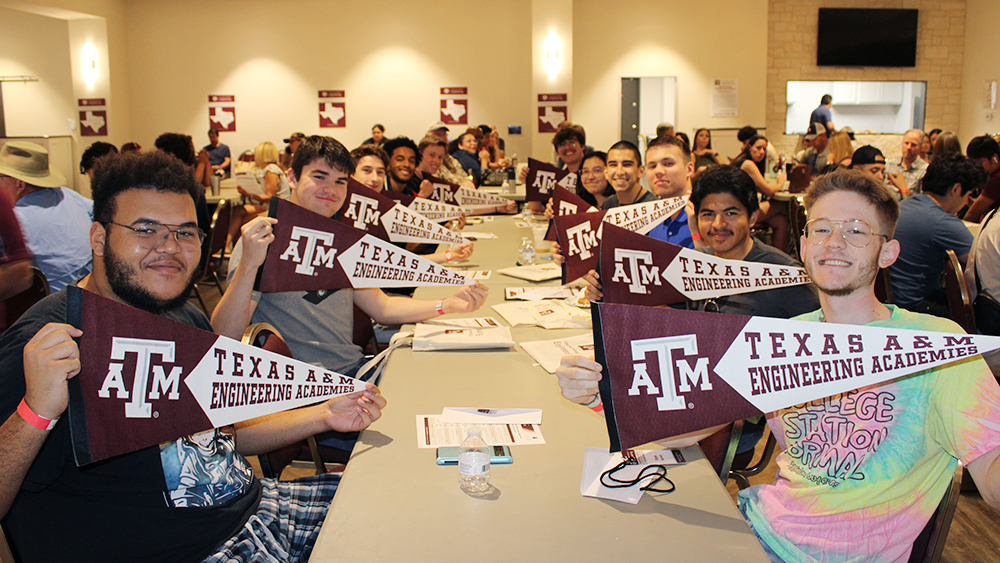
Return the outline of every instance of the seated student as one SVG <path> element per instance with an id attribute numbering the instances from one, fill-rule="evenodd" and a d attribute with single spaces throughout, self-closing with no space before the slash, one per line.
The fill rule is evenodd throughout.
<path id="1" fill-rule="evenodd" d="M 104 142 L 97 141 L 90 145 L 81 156 L 80 169 L 81 174 L 84 174 L 91 178 L 93 177 L 93 169 L 94 165 L 98 159 L 108 154 L 117 154 L 118 150 L 113 144 Z"/>
<path id="2" fill-rule="evenodd" d="M 759 134 L 748 139 L 746 147 L 737 157 L 732 160 L 731 165 L 741 169 L 749 174 L 753 179 L 758 190 L 767 200 L 762 203 L 759 221 L 768 225 L 772 228 L 774 247 L 786 251 L 789 247 L 789 217 L 788 206 L 786 202 L 769 199 L 782 189 L 787 179 L 785 170 L 779 170 L 773 184 L 764 177 L 767 162 L 766 155 L 768 140 Z M 821 138 L 826 139 L 825 135 L 820 134 Z"/>
<path id="3" fill-rule="evenodd" d="M 608 151 L 608 159 L 605 174 L 615 193 L 607 198 L 601 206 L 602 210 L 611 209 L 618 206 L 649 202 L 658 199 L 656 195 L 642 186 L 640 179 L 645 170 L 642 164 L 642 159 L 635 144 L 628 141 L 618 141 Z"/>
<path id="4" fill-rule="evenodd" d="M 258 184 L 264 187 L 263 193 L 252 193 L 237 185 L 238 191 L 248 203 L 233 206 L 227 242 L 235 239 L 239 234 L 241 226 L 257 215 L 267 212 L 271 197 L 278 197 L 287 198 L 289 194 L 289 184 L 284 171 L 278 166 L 279 154 L 276 146 L 268 140 L 257 145 L 254 151 L 254 167 L 251 171 Z"/>
<path id="5" fill-rule="evenodd" d="M 480 150 L 476 134 L 470 129 L 464 133 L 458 138 L 457 147 L 451 154 L 461 165 L 466 174 L 472 177 L 473 183 L 478 186 L 481 180 L 483 168 L 488 167 L 489 159 L 488 151 L 484 149 Z M 476 132 L 480 131 L 476 128 Z"/>
<path id="6" fill-rule="evenodd" d="M 14 211 L 20 224 L 27 246 L 34 258 L 34 264 L 45 274 L 51 291 L 55 292 L 88 274 L 92 266 L 92 258 L 86 233 L 93 219 L 93 202 L 75 191 L 63 186 L 66 181 L 62 173 L 50 164 L 48 151 L 39 145 L 25 141 L 10 141 L 0 149 L 0 188 L 14 205 Z"/>
<path id="7" fill-rule="evenodd" d="M 971 139 L 966 150 L 968 158 L 977 161 L 982 165 L 989 177 L 979 196 L 969 208 L 965 215 L 964 220 L 978 223 L 991 210 L 995 208 L 1000 197 L 1000 146 L 989 134 Z"/>
<path id="8" fill-rule="evenodd" d="M 426 197 L 432 188 L 429 182 L 425 184 L 413 181 L 417 167 L 420 163 L 421 158 L 416 145 L 407 137 L 400 136 L 385 142 L 382 147 L 389 158 L 388 168 L 387 195 L 398 200 L 398 195 Z"/>
<path id="9" fill-rule="evenodd" d="M 886 161 L 884 156 L 880 150 L 870 145 L 866 145 L 855 150 L 851 158 L 851 164 L 850 168 L 859 170 L 868 174 L 879 182 L 883 182 L 887 187 L 895 193 L 898 200 L 905 187 L 905 180 L 899 175 L 889 178 L 885 176 Z"/>
<path id="10" fill-rule="evenodd" d="M 979 355 L 944 367 L 767 414 L 769 424 L 783 451 L 777 458 L 778 472 L 774 484 L 755 486 L 740 492 L 738 504 L 772 561 L 907 561 L 914 540 L 932 515 L 961 460 L 989 505 L 1000 509 L 1000 428 L 993 422 L 1000 419 L 1000 389 L 986 363 Z M 961 333 L 956 323 L 879 303 L 873 290 L 877 269 L 889 266 L 899 253 L 900 243 L 892 238 L 899 205 L 889 190 L 860 172 L 847 170 L 825 175 L 805 194 L 810 219 L 801 241 L 804 266 L 818 290 L 822 309 L 796 318 L 810 321 Z M 601 365 L 582 356 L 566 356 L 557 372 L 563 396 L 576 403 L 597 405 Z M 880 417 L 858 407 L 869 396 L 878 398 Z M 712 429 L 676 441 L 678 445 L 698 440 Z M 840 437 L 834 431 L 849 428 L 857 440 Z M 808 416 L 814 431 L 803 432 L 801 423 Z M 884 438 L 873 443 L 861 438 L 877 434 Z M 832 460 L 855 460 L 850 467 Z M 824 456 L 801 454 L 822 451 Z"/>
<path id="11" fill-rule="evenodd" d="M 900 255 L 890 269 L 894 300 L 899 306 L 913 311 L 949 317 L 949 309 L 947 296 L 939 284 L 946 250 L 954 250 L 964 267 L 974 236 L 955 214 L 970 203 L 970 196 L 985 183 L 986 175 L 980 164 L 960 156 L 938 158 L 928 167 L 922 181 L 923 192 L 912 196 L 900 203 L 900 215 L 895 235 L 901 247 Z"/>
<path id="12" fill-rule="evenodd" d="M 252 557 L 270 560 L 306 561 L 340 479 L 332 473 L 288 482 L 257 478 L 243 456 L 265 452 L 302 439 L 322 429 L 361 430 L 379 418 L 386 402 L 371 384 L 364 391 L 285 413 L 212 430 L 79 468 L 74 464 L 68 419 L 48 425 L 65 414 L 68 402 L 68 380 L 80 372 L 79 330 L 65 323 L 67 291 L 59 291 L 38 303 L 0 338 L 0 473 L 0 509 L 10 539 L 23 561 L 200 561 L 248 561 Z M 196 224 L 194 198 L 199 189 L 186 166 L 163 153 L 110 156 L 98 163 L 93 184 L 95 222 L 90 226 L 89 239 L 94 257 L 94 271 L 78 283 L 82 289 L 203 330 L 212 330 L 207 318 L 186 301 L 200 257 L 200 232 Z M 182 475 L 175 459 L 180 453 L 193 462 Z M 147 229 L 157 233 L 152 237 L 142 235 Z"/>
<path id="13" fill-rule="evenodd" d="M 229 267 L 229 285 L 212 316 L 212 326 L 221 334 L 238 338 L 250 323 L 265 321 L 276 327 L 285 338 L 295 358 L 346 375 L 355 375 L 364 362 L 361 348 L 353 343 L 353 304 L 357 306 L 375 321 L 387 325 L 417 322 L 448 313 L 475 311 L 481 306 L 489 289 L 480 283 L 462 288 L 450 297 L 436 301 L 419 300 L 387 295 L 380 289 L 340 289 L 327 291 L 259 293 L 253 290 L 254 278 L 274 237 L 271 226 L 277 221 L 272 218 L 258 217 L 243 226 L 241 240 L 234 249 Z M 347 179 L 355 167 L 350 155 L 338 141 L 329 137 L 311 136 L 302 141 L 293 158 L 289 176 L 292 203 L 328 217 L 336 217 L 342 210 L 345 198 Z"/>

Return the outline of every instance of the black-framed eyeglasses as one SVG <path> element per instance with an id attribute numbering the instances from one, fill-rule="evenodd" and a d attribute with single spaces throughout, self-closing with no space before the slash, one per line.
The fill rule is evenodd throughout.
<path id="1" fill-rule="evenodd" d="M 172 232 L 179 246 L 187 250 L 200 249 L 202 243 L 207 235 L 203 230 L 196 226 L 190 225 L 169 225 L 156 222 L 142 222 L 134 226 L 109 221 L 105 224 L 120 226 L 133 232 L 144 249 L 149 250 L 161 247 L 167 240 Z"/>
<path id="2" fill-rule="evenodd" d="M 836 221 L 820 218 L 807 222 L 804 229 L 806 240 L 810 245 L 820 245 L 825 243 L 833 233 L 835 229 L 840 229 L 841 235 L 846 242 L 857 248 L 867 247 L 875 236 L 883 237 L 889 240 L 886 235 L 874 232 L 871 226 L 864 221 L 860 220 Z"/>

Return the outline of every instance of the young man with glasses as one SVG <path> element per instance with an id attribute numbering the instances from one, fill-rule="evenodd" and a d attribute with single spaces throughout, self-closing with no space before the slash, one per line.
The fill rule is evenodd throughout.
<path id="1" fill-rule="evenodd" d="M 65 323 L 67 294 L 64 289 L 40 301 L 0 338 L 0 470 L 0 513 L 15 549 L 24 561 L 217 561 L 248 560 L 252 556 L 299 562 L 307 558 L 340 478 L 331 474 L 284 482 L 254 478 L 252 466 L 242 457 L 270 451 L 324 430 L 357 431 L 379 418 L 385 402 L 375 387 L 312 406 L 171 441 L 80 468 L 74 464 L 69 422 L 61 419 L 68 406 L 68 381 L 80 372 L 79 330 Z M 195 197 L 199 189 L 187 167 L 166 154 L 154 152 L 111 156 L 97 168 L 93 184 L 95 220 L 88 231 L 95 269 L 78 284 L 82 289 L 165 318 L 211 332 L 207 317 L 186 301 L 200 257 L 202 233 L 196 224 Z"/>
<path id="2" fill-rule="evenodd" d="M 778 472 L 775 484 L 755 486 L 740 492 L 739 505 L 772 561 L 906 561 L 916 538 L 936 509 L 961 459 L 989 505 L 1000 508 L 1000 429 L 1000 389 L 986 363 L 978 356 L 948 366 L 766 414 L 783 452 L 777 458 Z M 802 320 L 956 333 L 963 332 L 954 322 L 881 304 L 873 293 L 877 271 L 894 263 L 901 245 L 892 237 L 899 206 L 887 188 L 859 171 L 839 171 L 822 177 L 805 195 L 810 220 L 801 239 L 803 264 L 818 290 L 822 309 L 796 318 Z M 564 397 L 579 404 L 594 400 L 601 365 L 577 356 L 564 359 L 557 373 Z"/>

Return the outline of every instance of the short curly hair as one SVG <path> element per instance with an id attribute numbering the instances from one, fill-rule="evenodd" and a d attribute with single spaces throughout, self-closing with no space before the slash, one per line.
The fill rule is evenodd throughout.
<path id="1" fill-rule="evenodd" d="M 105 225 L 113 220 L 116 210 L 116 199 L 118 194 L 132 189 L 183 194 L 188 194 L 196 203 L 200 188 L 189 167 L 177 158 L 164 152 L 155 151 L 144 153 L 131 152 L 107 156 L 96 161 L 92 186 L 94 221 Z"/>

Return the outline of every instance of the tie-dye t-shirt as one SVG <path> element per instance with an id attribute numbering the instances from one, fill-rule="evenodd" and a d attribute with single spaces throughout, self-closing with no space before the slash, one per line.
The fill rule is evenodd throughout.
<path id="1" fill-rule="evenodd" d="M 938 369 L 908 376 L 882 385 L 868 387 L 768 414 L 770 425 L 785 442 L 785 450 L 777 457 L 778 473 L 774 484 L 755 486 L 740 492 L 739 503 L 754 529 L 777 554 L 788 562 L 882 562 L 907 561 L 913 542 L 935 510 L 955 472 L 958 458 L 966 464 L 1000 445 L 1000 387 L 980 355 Z M 961 334 L 961 328 L 950 320 L 914 313 L 890 306 L 891 318 L 868 325 Z M 796 317 L 801 320 L 819 321 L 819 311 Z"/>

